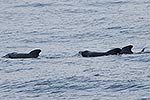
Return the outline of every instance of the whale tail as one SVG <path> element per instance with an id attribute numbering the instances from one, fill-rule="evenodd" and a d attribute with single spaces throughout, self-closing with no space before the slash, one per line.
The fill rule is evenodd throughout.
<path id="1" fill-rule="evenodd" d="M 34 49 L 36 50 L 32 50 L 29 54 L 31 57 L 36 58 L 40 55 L 38 54 L 42 51 L 39 49 Z"/>
<path id="2" fill-rule="evenodd" d="M 129 45 L 124 47 L 121 49 L 120 55 L 121 54 L 133 54 L 132 50 L 131 50 L 133 47 L 133 45 Z"/>

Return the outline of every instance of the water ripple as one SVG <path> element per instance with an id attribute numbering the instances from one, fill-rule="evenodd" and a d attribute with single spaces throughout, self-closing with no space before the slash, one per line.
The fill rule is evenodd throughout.
<path id="1" fill-rule="evenodd" d="M 118 6 L 131 3 L 130 1 L 103 1 L 105 2 L 95 0 L 95 3 L 94 1 L 92 2 L 87 3 L 88 6 L 102 6 L 115 5 L 120 5 Z"/>
<path id="2" fill-rule="evenodd" d="M 147 64 L 150 60 L 150 58 L 149 54 L 135 54 L 133 55 L 123 55 L 123 58 L 121 59 L 132 61 L 143 62 L 147 62 Z"/>
<path id="3" fill-rule="evenodd" d="M 56 93 L 61 93 L 65 92 L 69 90 L 81 90 L 79 91 L 95 89 L 96 88 L 113 91 L 122 91 L 126 90 L 133 91 L 144 90 L 148 90 L 150 89 L 150 85 L 144 83 L 143 85 L 142 81 L 132 80 L 98 80 L 94 80 L 90 78 L 86 77 L 78 76 L 71 76 L 73 77 L 69 77 L 62 79 L 50 80 L 52 79 L 46 80 L 42 80 L 44 79 L 39 80 L 35 80 L 24 82 L 18 82 L 8 83 L 4 83 L 0 85 L 0 90 L 4 92 L 16 91 L 16 93 L 25 93 L 29 94 L 42 93 L 48 92 L 53 94 Z"/>
<path id="4" fill-rule="evenodd" d="M 97 10 L 89 9 L 66 9 L 62 11 L 65 13 L 84 13 L 82 14 L 90 13 L 94 13 L 99 12 Z"/>
<path id="5" fill-rule="evenodd" d="M 33 3 L 31 4 L 27 3 L 23 5 L 18 5 L 13 7 L 42 7 L 51 6 L 53 4 L 44 3 L 46 4 L 42 3 Z"/>

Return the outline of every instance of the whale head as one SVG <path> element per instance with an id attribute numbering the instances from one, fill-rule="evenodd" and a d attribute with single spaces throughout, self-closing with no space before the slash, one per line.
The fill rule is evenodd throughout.
<path id="1" fill-rule="evenodd" d="M 86 50 L 84 51 L 79 51 L 79 55 L 80 54 L 84 57 L 89 57 L 90 53 L 90 51 Z"/>
<path id="2" fill-rule="evenodd" d="M 131 50 L 133 47 L 133 45 L 129 45 L 124 47 L 121 49 L 120 55 L 121 54 L 133 54 L 132 50 Z"/>
<path id="3" fill-rule="evenodd" d="M 36 58 L 40 55 L 38 54 L 42 51 L 39 49 L 34 49 L 36 50 L 32 50 L 29 54 L 30 57 L 32 58 Z"/>

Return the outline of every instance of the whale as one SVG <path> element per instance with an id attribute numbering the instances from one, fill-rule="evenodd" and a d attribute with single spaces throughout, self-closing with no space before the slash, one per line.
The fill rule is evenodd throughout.
<path id="1" fill-rule="evenodd" d="M 150 52 L 145 52 L 145 48 L 144 48 L 139 52 L 134 52 L 132 51 L 133 45 L 128 45 L 122 48 L 120 53 L 121 55 L 124 54 L 139 54 L 146 53 L 150 53 Z"/>
<path id="2" fill-rule="evenodd" d="M 106 52 L 94 52 L 86 50 L 84 51 L 79 51 L 79 54 L 83 57 L 98 57 L 103 56 L 114 55 L 118 55 L 121 51 L 121 49 L 119 48 L 116 48 L 112 49 Z"/>
<path id="3" fill-rule="evenodd" d="M 6 55 L 2 57 L 4 58 L 13 58 L 11 59 L 20 58 L 36 58 L 40 55 L 38 54 L 42 51 L 40 49 L 37 49 L 33 50 L 31 52 L 27 53 L 17 53 L 15 52 L 6 54 Z"/>
<path id="4" fill-rule="evenodd" d="M 134 52 L 132 51 L 133 45 L 129 45 L 125 46 L 121 48 L 115 48 L 110 50 L 106 52 L 94 52 L 86 50 L 84 51 L 79 51 L 79 54 L 83 57 L 97 57 L 101 56 L 116 55 L 131 54 L 137 54 L 150 53 L 150 51 L 145 52 L 145 48 L 144 48 L 139 52 Z"/>

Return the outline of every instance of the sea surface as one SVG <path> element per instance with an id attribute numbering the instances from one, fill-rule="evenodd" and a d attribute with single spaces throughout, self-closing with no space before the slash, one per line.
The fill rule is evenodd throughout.
<path id="1" fill-rule="evenodd" d="M 150 51 L 150 0 L 0 0 L 0 100 L 150 100 L 150 54 L 115 55 L 91 58 L 84 58 L 78 55 L 79 51 L 87 50 L 94 51 L 106 51 L 117 47 L 121 48 L 132 43 L 134 52 L 140 52 L 144 47 L 146 51 Z M 34 59 L 14 59 L 2 58 L 5 54 L 14 52 L 27 53 L 37 48 L 42 50 L 39 57 Z"/>

